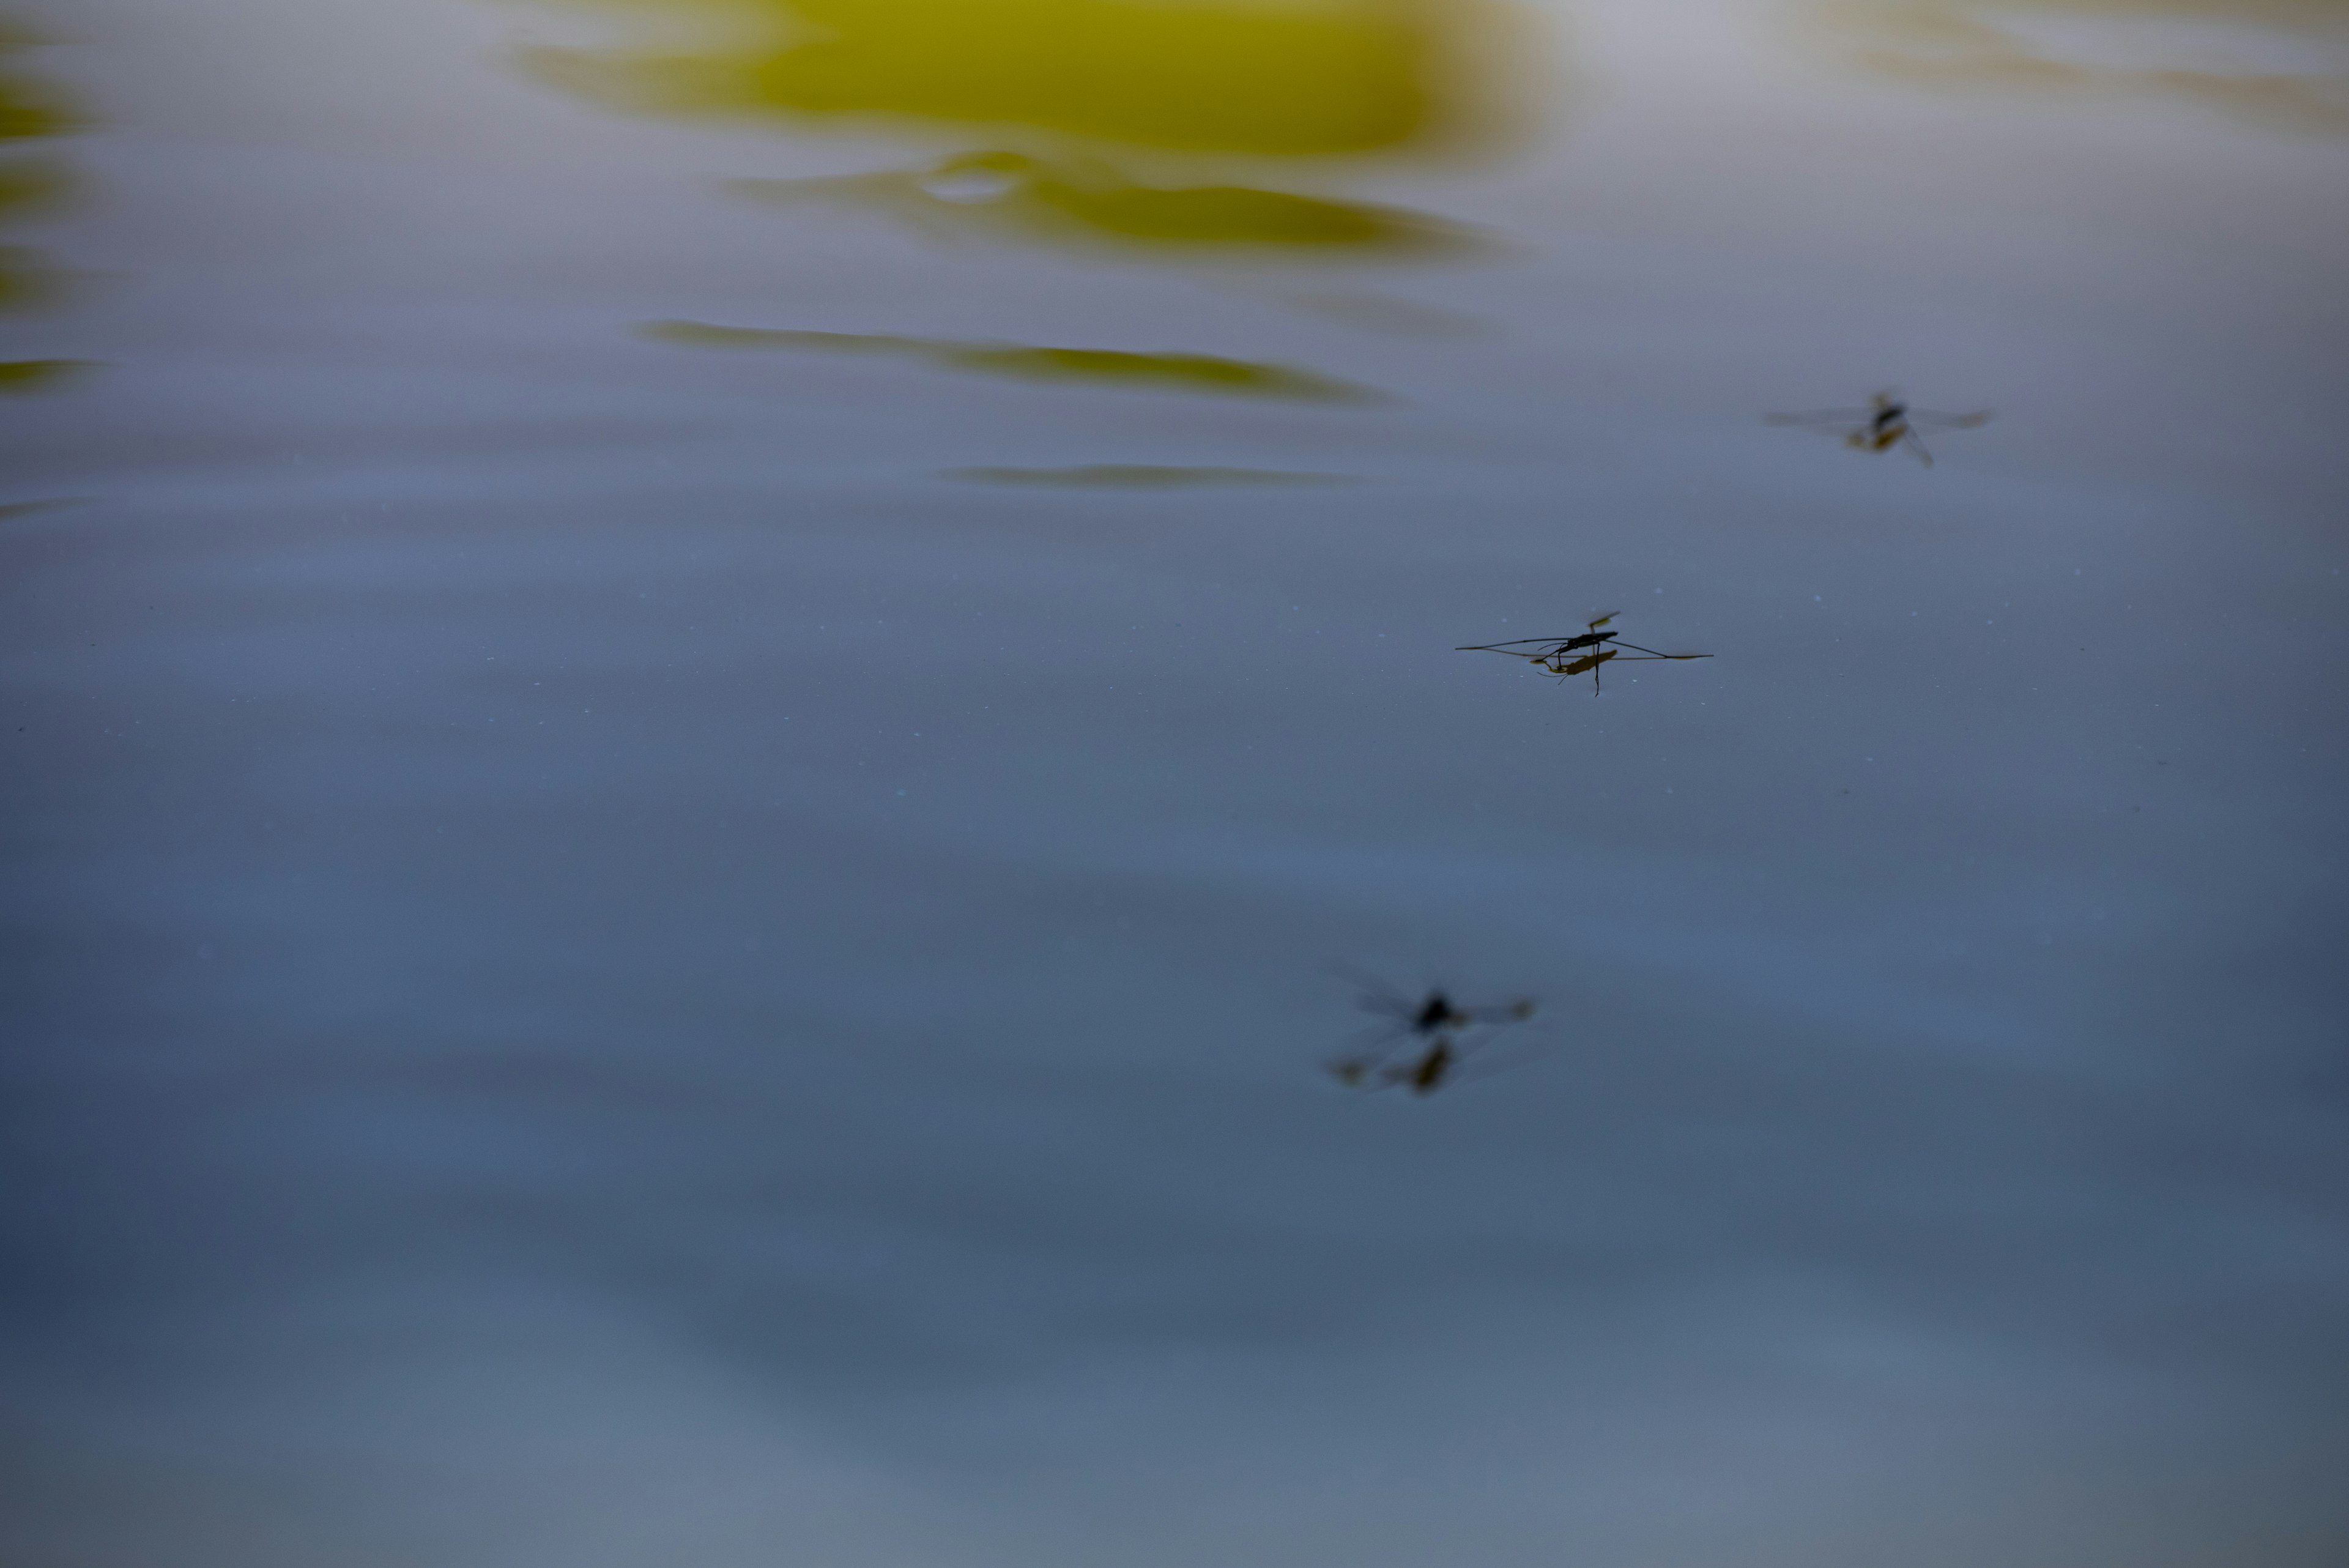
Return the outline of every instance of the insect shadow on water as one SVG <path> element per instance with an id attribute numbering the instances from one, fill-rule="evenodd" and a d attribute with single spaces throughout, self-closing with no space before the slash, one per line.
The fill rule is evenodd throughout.
<path id="1" fill-rule="evenodd" d="M 1342 1085 L 1370 1091 L 1400 1086 L 1422 1096 L 1461 1078 L 1463 1067 L 1475 1061 L 1470 1075 L 1480 1076 L 1518 1063 L 1495 1064 L 1485 1053 L 1506 1030 L 1530 1018 L 1537 1009 L 1532 998 L 1492 1005 L 1461 1003 L 1442 987 L 1432 987 L 1417 1000 L 1375 977 L 1333 963 L 1331 971 L 1361 989 L 1357 1005 L 1382 1020 L 1352 1036 L 1325 1065 Z"/>
<path id="2" fill-rule="evenodd" d="M 1561 679 L 1590 673 L 1595 695 L 1599 691 L 1599 666 L 1620 658 L 1632 661 L 1699 659 L 1714 657 L 1708 653 L 1666 653 L 1621 641 L 1620 633 L 1601 630 L 1620 612 L 1610 612 L 1586 623 L 1586 632 L 1570 637 L 1526 639 L 1489 645 L 1463 645 L 1455 651 L 1492 651 L 1531 662 L 1549 675 Z"/>
<path id="3" fill-rule="evenodd" d="M 1907 451 L 1929 469 L 1934 462 L 1920 433 L 1920 429 L 1949 430 L 1981 428 L 1994 417 L 1991 410 L 1958 415 L 1917 410 L 1894 390 L 1875 393 L 1866 408 L 1830 410 L 1802 413 L 1775 413 L 1764 416 L 1768 423 L 1807 427 L 1842 434 L 1848 448 L 1878 453 L 1898 448 Z"/>

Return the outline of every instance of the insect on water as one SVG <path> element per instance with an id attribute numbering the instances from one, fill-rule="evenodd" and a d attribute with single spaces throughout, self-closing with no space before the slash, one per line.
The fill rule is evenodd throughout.
<path id="1" fill-rule="evenodd" d="M 1914 409 L 1897 392 L 1889 390 L 1875 394 L 1867 408 L 1821 410 L 1806 413 L 1775 413 L 1764 416 L 1769 423 L 1808 427 L 1843 434 L 1847 448 L 1880 453 L 1897 447 L 1908 451 L 1929 469 L 1934 461 L 1919 432 L 1920 429 L 1949 430 L 1979 428 L 1994 417 L 1991 410 L 1964 414 L 1940 413 Z"/>
<path id="2" fill-rule="evenodd" d="M 1713 657 L 1707 653 L 1665 653 L 1621 641 L 1620 633 L 1603 630 L 1617 616 L 1615 611 L 1587 622 L 1585 633 L 1565 638 L 1540 638 L 1514 640 L 1492 645 L 1466 645 L 1454 649 L 1459 651 L 1492 651 L 1529 661 L 1551 676 L 1562 679 L 1589 673 L 1593 680 L 1594 695 L 1599 691 L 1599 666 L 1620 658 L 1632 661 L 1659 660 L 1688 660 Z"/>
<path id="3" fill-rule="evenodd" d="M 1383 1020 L 1353 1037 L 1326 1065 L 1341 1085 L 1368 1091 L 1401 1086 L 1419 1095 L 1430 1094 L 1455 1077 L 1463 1064 L 1484 1051 L 1505 1030 L 1533 1016 L 1537 1005 L 1530 998 L 1495 1005 L 1463 1004 L 1440 987 L 1432 987 L 1417 1000 L 1371 976 L 1332 965 L 1333 971 L 1363 989 L 1358 1005 Z"/>

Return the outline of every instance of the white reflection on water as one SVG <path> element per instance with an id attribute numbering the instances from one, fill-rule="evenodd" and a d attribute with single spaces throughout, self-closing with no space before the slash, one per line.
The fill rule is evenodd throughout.
<path id="1" fill-rule="evenodd" d="M 93 0 L 56 69 L 105 111 L 86 154 L 108 190 L 43 244 L 126 280 L 32 352 L 116 361 L 71 397 L 10 400 L 9 496 L 97 499 L 0 515 L 5 1340 L 0 1560 L 184 1568 L 356 1565 L 1495 1563 L 2315 1568 L 2343 1547 L 2344 1081 L 2338 1051 L 2344 549 L 2337 526 L 2344 171 L 2332 143 L 2249 130 L 2181 98 L 1913 96 L 1782 46 L 1771 9 L 1682 0 L 1578 9 L 1593 87 L 1568 136 L 1483 165 L 1197 152 L 1121 167 L 1138 189 L 1251 189 L 1437 213 L 1511 243 L 1483 262 L 1382 272 L 1398 308 L 1494 331 L 1381 335 L 1081 245 L 932 246 L 890 224 L 740 202 L 719 181 L 823 179 L 1009 147 L 996 134 L 603 114 L 499 65 L 509 17 L 471 9 Z M 1559 1049 L 1506 1078 L 1424 1099 L 1345 1097 L 1319 1067 L 1355 1020 L 1328 959 L 1475 998 L 1537 997 Z M 1165 383 L 944 373 L 976 343 L 1295 368 L 1394 394 L 1377 404 L 1203 397 Z M 2001 410 L 1925 472 L 1763 424 L 1897 382 L 1930 407 Z M 1571 690 L 1454 646 L 1566 630 L 1612 609 L 1649 645 L 1715 657 Z M 700 351 L 630 330 L 672 320 L 853 339 L 873 353 Z M 1302 263 L 1286 288 L 1355 300 L 1350 272 Z"/>
<path id="2" fill-rule="evenodd" d="M 2034 91 L 2163 93 L 2203 102 L 2258 121 L 2333 131 L 2349 129 L 2349 13 L 2332 0 L 1818 0 L 1812 14 L 1829 34 L 1872 67 L 1918 80 Z"/>

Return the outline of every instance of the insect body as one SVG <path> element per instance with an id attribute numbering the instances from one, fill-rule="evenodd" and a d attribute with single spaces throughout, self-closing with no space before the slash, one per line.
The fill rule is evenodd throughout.
<path id="1" fill-rule="evenodd" d="M 1492 645 L 1467 645 L 1454 649 L 1464 651 L 1494 651 L 1529 661 L 1551 675 L 1561 679 L 1590 672 L 1596 695 L 1599 689 L 1599 666 L 1621 657 L 1631 659 L 1680 660 L 1711 658 L 1711 654 L 1669 654 L 1620 641 L 1620 633 L 1601 630 L 1616 618 L 1613 612 L 1588 622 L 1586 632 L 1563 639 L 1545 638 L 1520 639 Z"/>
<path id="2" fill-rule="evenodd" d="M 1930 412 L 1914 409 L 1897 393 L 1889 390 L 1875 394 L 1867 408 L 1767 415 L 1768 422 L 1838 431 L 1844 434 L 1846 445 L 1855 450 L 1880 452 L 1899 448 L 1906 449 L 1929 469 L 1934 461 L 1919 432 L 1920 428 L 1972 429 L 1986 423 L 1993 417 L 1990 410 L 1961 415 Z"/>
<path id="3" fill-rule="evenodd" d="M 1366 989 L 1359 1005 L 1385 1020 L 1350 1043 L 1350 1048 L 1327 1064 L 1341 1085 L 1371 1090 L 1402 1085 L 1419 1095 L 1430 1094 L 1448 1081 L 1463 1062 L 1483 1049 L 1505 1028 L 1531 1017 L 1537 1005 L 1529 998 L 1501 1005 L 1463 1005 L 1440 988 L 1432 988 L 1417 1001 L 1369 976 L 1349 975 Z"/>

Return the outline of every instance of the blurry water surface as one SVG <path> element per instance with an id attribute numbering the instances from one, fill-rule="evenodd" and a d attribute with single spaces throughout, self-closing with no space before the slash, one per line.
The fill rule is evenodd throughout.
<path id="1" fill-rule="evenodd" d="M 2332 1568 L 2349 1545 L 2349 1069 L 2342 1050 L 2349 15 L 2314 0 L 742 0 L 495 5 L 462 0 L 45 0 L 5 35 L 0 517 L 5 1467 L 0 1560 L 37 1568 L 1590 1564 L 1590 1568 Z M 1431 1096 L 1347 1095 L 1319 1064 L 1362 1019 L 1333 961 L 1478 999 L 1539 998 L 1526 1066 Z M 1933 467 L 1762 421 L 1891 388 L 1994 423 L 1929 438 Z M 1633 642 L 1715 657 L 1585 685 L 1454 646 L 1573 631 L 1609 610 Z"/>

